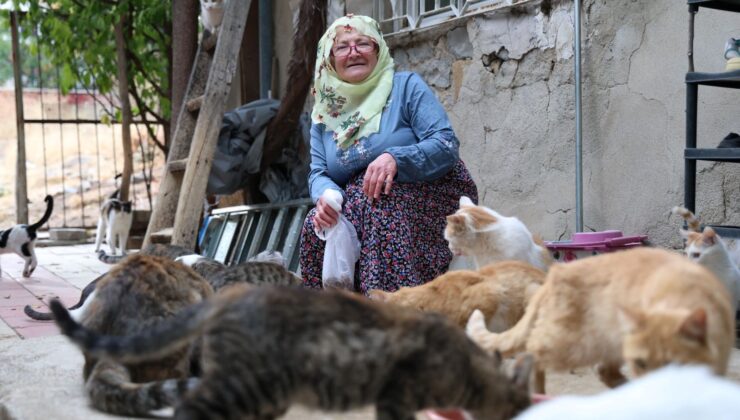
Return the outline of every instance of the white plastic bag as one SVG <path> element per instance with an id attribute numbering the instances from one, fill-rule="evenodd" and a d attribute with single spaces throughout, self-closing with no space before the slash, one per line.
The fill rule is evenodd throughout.
<path id="1" fill-rule="evenodd" d="M 322 273 L 322 282 L 324 287 L 354 290 L 354 276 L 355 264 L 359 258 L 360 246 L 355 228 L 341 212 L 343 198 L 340 192 L 332 189 L 327 189 L 322 196 L 327 204 L 339 213 L 339 218 L 337 224 L 328 229 L 316 230 L 317 237 L 326 241 Z"/>

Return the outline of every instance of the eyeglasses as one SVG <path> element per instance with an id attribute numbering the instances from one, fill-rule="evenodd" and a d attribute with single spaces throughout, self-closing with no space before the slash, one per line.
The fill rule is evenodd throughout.
<path id="1" fill-rule="evenodd" d="M 343 57 L 348 56 L 353 48 L 359 54 L 366 54 L 371 52 L 375 50 L 376 46 L 373 42 L 363 41 L 356 44 L 340 45 L 333 48 L 332 51 L 335 57 Z"/>

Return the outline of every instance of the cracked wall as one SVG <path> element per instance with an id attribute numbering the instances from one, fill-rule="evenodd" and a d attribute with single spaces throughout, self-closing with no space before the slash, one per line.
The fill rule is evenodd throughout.
<path id="1" fill-rule="evenodd" d="M 506 215 L 515 215 L 546 239 L 568 239 L 575 228 L 575 112 L 573 2 L 552 0 L 544 12 L 537 6 L 525 11 L 476 16 L 436 39 L 395 47 L 393 53 L 398 69 L 418 72 L 436 92 L 447 110 L 461 142 L 461 154 L 478 186 L 482 203 Z M 685 4 L 669 0 L 596 2 L 586 0 L 582 16 L 583 60 L 583 158 L 584 224 L 586 230 L 622 229 L 626 234 L 646 233 L 655 244 L 678 247 L 682 244 L 677 231 L 682 222 L 670 215 L 670 208 L 683 202 L 685 122 L 685 86 L 683 82 L 687 66 L 688 12 Z M 704 221 L 740 225 L 740 181 L 737 176 L 740 165 L 699 162 L 696 211 Z M 699 147 L 714 147 L 728 132 L 740 130 L 737 118 L 740 102 L 736 91 L 714 88 L 699 88 Z M 740 35 L 736 14 L 701 9 L 696 21 L 695 60 L 698 71 L 722 71 L 725 64 L 722 55 L 725 39 Z"/>

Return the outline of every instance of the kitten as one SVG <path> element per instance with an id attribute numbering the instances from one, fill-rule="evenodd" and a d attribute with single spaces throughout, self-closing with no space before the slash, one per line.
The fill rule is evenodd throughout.
<path id="1" fill-rule="evenodd" d="M 201 12 L 200 16 L 204 28 L 211 33 L 217 33 L 220 28 L 223 19 L 225 0 L 200 0 Z"/>
<path id="2" fill-rule="evenodd" d="M 484 206 L 476 206 L 468 197 L 462 196 L 460 200 L 460 209 L 451 215 L 447 216 L 447 224 L 444 234 L 445 239 L 449 242 L 449 248 L 456 255 L 465 255 L 473 258 L 478 268 L 493 262 L 508 260 L 519 260 L 527 262 L 545 271 L 552 262 L 552 257 L 542 241 L 534 239 L 527 227 L 516 217 L 506 217 Z"/>
<path id="3" fill-rule="evenodd" d="M 191 250 L 180 246 L 165 244 L 149 244 L 139 252 L 139 255 L 159 256 L 174 260 L 180 256 L 192 254 Z M 80 299 L 72 306 L 67 309 L 73 311 L 81 308 L 96 288 L 99 281 L 107 275 L 107 272 L 99 276 L 85 286 L 81 293 Z M 53 319 L 51 312 L 39 312 L 29 305 L 25 305 L 24 310 L 25 314 L 32 319 L 48 321 Z M 119 262 L 124 256 L 116 256 Z"/>
<path id="4" fill-rule="evenodd" d="M 22 273 L 23 277 L 30 277 L 37 266 L 37 259 L 35 251 L 35 241 L 37 237 L 36 232 L 42 225 L 48 221 L 53 209 L 53 197 L 50 195 L 46 195 L 45 200 L 47 207 L 44 214 L 39 221 L 31 225 L 20 224 L 12 227 L 6 230 L 0 231 L 0 254 L 10 253 L 14 253 L 22 257 L 25 261 L 24 269 Z M 0 274 L 2 273 L 0 267 Z"/>
<path id="5" fill-rule="evenodd" d="M 531 404 L 527 384 L 531 366 L 531 357 L 520 359 L 512 379 L 501 372 L 500 358 L 488 355 L 466 337 L 463 331 L 438 314 L 423 313 L 392 305 L 383 305 L 349 293 L 334 290 L 316 291 L 299 288 L 270 286 L 258 288 L 242 285 L 232 288 L 157 325 L 123 337 L 105 336 L 77 324 L 58 301 L 52 301 L 51 306 L 61 330 L 87 353 L 130 363 L 159 358 L 199 336 L 203 336 L 202 360 L 203 376 L 186 392 L 187 386 L 177 388 L 184 396 L 175 410 L 175 419 L 253 418 L 279 418 L 294 402 L 325 410 L 342 411 L 375 403 L 378 419 L 413 419 L 416 411 L 429 407 L 444 408 L 458 407 L 472 411 L 477 418 L 494 420 L 512 417 Z"/>
<path id="6" fill-rule="evenodd" d="M 191 269 L 167 258 L 143 255 L 133 255 L 123 261 L 98 281 L 95 289 L 75 315 L 75 319 L 88 330 L 101 334 L 122 336 L 136 334 L 150 329 L 154 324 L 211 295 L 213 290 L 208 283 Z M 85 360 L 83 375 L 92 406 L 104 412 L 122 415 L 146 415 L 151 408 L 139 405 L 146 395 L 151 397 L 152 388 L 145 382 L 184 379 L 192 374 L 191 360 L 197 350 L 195 341 L 174 346 L 167 354 L 155 357 L 147 361 L 123 362 L 102 359 L 88 352 L 84 353 Z M 157 396 L 167 399 L 165 394 Z"/>
<path id="7" fill-rule="evenodd" d="M 122 256 L 126 254 L 126 247 L 131 226 L 133 221 L 132 202 L 130 201 L 123 202 L 117 198 L 119 192 L 117 189 L 109 198 L 104 201 L 101 207 L 96 233 L 96 244 L 95 251 L 97 254 L 100 250 L 104 233 L 112 255 L 117 253 L 117 244 Z"/>
<path id="8" fill-rule="evenodd" d="M 702 232 L 700 223 L 693 213 L 682 207 L 673 207 L 673 213 L 681 215 L 687 222 L 688 230 L 681 229 L 680 234 L 686 240 L 685 253 L 691 259 L 706 267 L 720 279 L 731 295 L 734 309 L 737 310 L 740 299 L 740 270 L 732 258 L 731 253 L 724 241 L 711 227 L 705 227 Z"/>
<path id="9" fill-rule="evenodd" d="M 484 348 L 490 351 L 501 351 L 505 356 L 522 351 L 533 353 L 538 369 L 565 370 L 598 364 L 599 379 L 611 388 L 626 381 L 619 369 L 625 360 L 634 374 L 638 376 L 670 363 L 709 365 L 718 375 L 726 372 L 730 353 L 734 344 L 735 326 L 729 295 L 710 271 L 675 253 L 653 248 L 636 248 L 629 250 L 605 254 L 550 267 L 544 284 L 533 296 L 522 319 L 512 329 L 500 334 L 487 332 L 480 311 L 473 312 L 467 327 L 469 335 Z"/>
<path id="10" fill-rule="evenodd" d="M 425 284 L 414 287 L 404 287 L 394 292 L 386 292 L 376 289 L 369 292 L 370 298 L 424 311 L 433 311 L 443 314 L 460 327 L 464 328 L 473 310 L 477 308 L 483 312 L 488 328 L 494 331 L 503 331 L 512 327 L 523 315 L 528 301 L 544 281 L 545 273 L 541 270 L 521 261 L 506 261 L 487 265 L 477 271 L 466 270 L 450 271 Z"/>

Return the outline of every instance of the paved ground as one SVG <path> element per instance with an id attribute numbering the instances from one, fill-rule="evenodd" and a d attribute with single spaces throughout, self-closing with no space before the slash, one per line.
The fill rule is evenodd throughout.
<path id="1" fill-rule="evenodd" d="M 90 420 L 123 418 L 105 415 L 89 408 L 82 387 L 81 372 L 83 359 L 79 351 L 60 335 L 53 323 L 29 320 L 23 312 L 23 306 L 29 303 L 40 309 L 45 309 L 44 302 L 53 296 L 59 296 L 67 305 L 76 302 L 82 287 L 110 267 L 96 260 L 92 245 L 38 248 L 39 266 L 31 278 L 21 278 L 22 260 L 14 255 L 0 255 L 0 264 L 3 271 L 0 280 L 0 419 L 29 420 L 85 419 Z M 573 394 L 593 394 L 605 389 L 589 369 L 576 372 L 548 376 L 548 393 L 552 395 Z M 284 420 L 368 420 L 375 419 L 371 408 L 333 415 L 311 412 L 297 406 L 285 416 Z M 729 376 L 740 383 L 740 351 L 735 349 Z M 426 419 L 425 415 L 420 414 L 417 419 Z"/>

